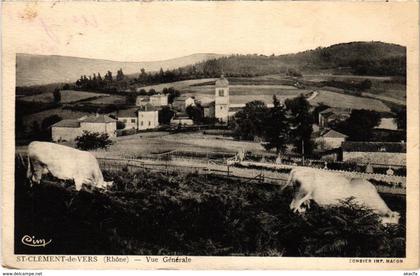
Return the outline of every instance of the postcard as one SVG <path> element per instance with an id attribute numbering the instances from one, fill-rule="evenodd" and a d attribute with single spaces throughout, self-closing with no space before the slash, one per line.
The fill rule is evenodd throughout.
<path id="1" fill-rule="evenodd" d="M 419 3 L 415 1 L 358 2 L 342 1 L 274 2 L 222 1 L 162 2 L 6 1 L 2 3 L 2 220 L 3 267 L 23 269 L 320 269 L 379 270 L 414 269 L 419 267 Z"/>

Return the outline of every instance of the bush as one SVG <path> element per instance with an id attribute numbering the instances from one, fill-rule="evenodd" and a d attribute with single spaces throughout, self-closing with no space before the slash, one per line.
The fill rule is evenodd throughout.
<path id="1" fill-rule="evenodd" d="M 64 189 L 65 182 L 55 180 L 55 185 L 49 185 L 44 181 L 31 189 L 26 184 L 25 175 L 26 169 L 17 167 L 15 171 L 16 187 L 15 191 L 16 205 L 15 240 L 19 241 L 28 232 L 51 238 L 54 242 L 45 248 L 29 248 L 16 241 L 15 254 L 89 254 L 158 255 L 167 254 L 204 256 L 209 255 L 286 256 L 379 257 L 403 257 L 405 253 L 405 226 L 385 227 L 380 224 L 376 215 L 349 202 L 340 207 L 320 208 L 315 205 L 303 216 L 292 213 L 288 207 L 293 195 L 289 189 L 281 190 L 280 186 L 264 184 L 255 185 L 231 178 L 213 175 L 182 174 L 141 171 L 134 173 L 127 171 L 104 172 L 105 180 L 114 180 L 114 185 L 106 192 Z M 396 204 L 400 204 L 401 199 L 397 197 Z"/>
<path id="2" fill-rule="evenodd" d="M 107 133 L 100 133 L 94 132 L 84 131 L 82 136 L 80 136 L 76 137 L 75 141 L 76 143 L 76 147 L 83 150 L 90 150 L 109 147 L 112 143 Z"/>

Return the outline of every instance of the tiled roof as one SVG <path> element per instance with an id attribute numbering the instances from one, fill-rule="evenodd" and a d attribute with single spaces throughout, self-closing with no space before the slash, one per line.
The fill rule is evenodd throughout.
<path id="1" fill-rule="evenodd" d="M 116 120 L 106 115 L 93 115 L 88 117 L 83 120 L 82 121 L 82 122 L 95 123 L 106 123 L 115 122 Z"/>
<path id="2" fill-rule="evenodd" d="M 332 138 L 345 138 L 349 136 L 346 135 L 341 133 L 331 129 L 332 130 L 329 130 L 322 135 L 323 137 Z"/>
<path id="3" fill-rule="evenodd" d="M 146 112 L 155 111 L 159 110 L 159 109 L 155 107 L 149 103 L 143 106 L 140 106 L 138 109 L 139 112 Z"/>
<path id="4" fill-rule="evenodd" d="M 128 118 L 137 117 L 137 112 L 139 108 L 135 107 L 137 108 L 132 108 L 120 110 L 119 109 L 118 114 L 117 116 L 119 117 L 123 117 Z"/>
<path id="5" fill-rule="evenodd" d="M 80 121 L 76 119 L 64 119 L 52 125 L 52 127 L 61 127 L 76 128 L 80 127 Z"/>

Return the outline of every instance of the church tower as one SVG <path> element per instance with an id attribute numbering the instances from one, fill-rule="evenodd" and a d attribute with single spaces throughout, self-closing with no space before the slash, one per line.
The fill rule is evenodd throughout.
<path id="1" fill-rule="evenodd" d="M 221 122 L 226 123 L 228 122 L 229 106 L 229 83 L 227 79 L 222 75 L 221 76 L 215 83 L 215 117 L 221 121 Z"/>

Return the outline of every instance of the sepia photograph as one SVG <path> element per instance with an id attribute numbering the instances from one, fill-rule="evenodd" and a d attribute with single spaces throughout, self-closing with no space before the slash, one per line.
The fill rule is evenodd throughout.
<path id="1" fill-rule="evenodd" d="M 3 12 L 8 11 L 5 22 L 17 22 L 6 42 L 17 41 L 16 32 L 24 35 L 10 54 L 14 62 L 6 72 L 12 74 L 12 141 L 7 145 L 13 153 L 11 178 L 7 185 L 12 186 L 12 226 L 11 254 L 26 256 L 16 262 L 31 260 L 29 256 L 82 255 L 112 255 L 115 262 L 121 256 L 146 256 L 141 262 L 152 263 L 154 256 L 164 263 L 191 263 L 194 256 L 300 258 L 384 258 L 402 263 L 409 253 L 408 246 L 408 174 L 419 169 L 408 165 L 408 148 L 418 155 L 418 145 L 408 147 L 408 129 L 418 132 L 418 125 L 408 127 L 408 56 L 414 52 L 408 37 L 409 24 L 398 20 L 409 5 L 390 3 L 366 4 L 336 3 L 308 4 L 271 3 L 119 3 L 112 14 L 111 3 L 6 3 Z M 418 193 L 418 179 L 413 185 L 412 193 Z M 418 210 L 418 198 L 412 210 Z"/>

